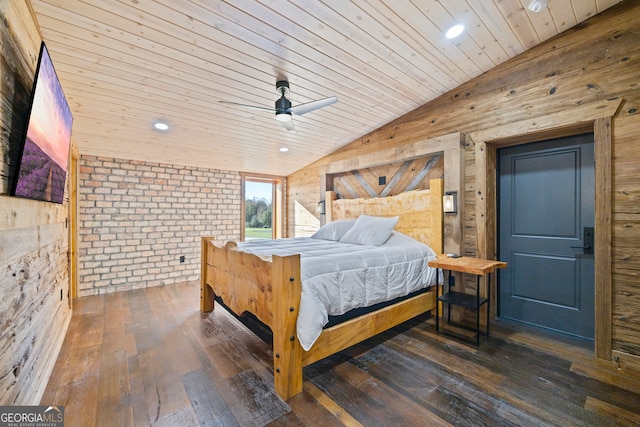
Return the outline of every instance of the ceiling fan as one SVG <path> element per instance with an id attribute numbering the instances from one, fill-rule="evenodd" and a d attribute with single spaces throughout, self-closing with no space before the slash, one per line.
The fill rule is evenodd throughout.
<path id="1" fill-rule="evenodd" d="M 275 108 L 271 108 L 256 106 L 242 104 L 226 101 L 219 101 L 219 103 L 236 106 L 275 112 L 276 118 L 288 131 L 294 130 L 293 120 L 292 119 L 293 115 L 302 115 L 335 103 L 339 100 L 335 96 L 302 104 L 296 106 L 292 106 L 290 101 L 285 97 L 289 90 L 289 81 L 281 80 L 276 83 L 276 92 L 282 96 L 275 102 Z"/>

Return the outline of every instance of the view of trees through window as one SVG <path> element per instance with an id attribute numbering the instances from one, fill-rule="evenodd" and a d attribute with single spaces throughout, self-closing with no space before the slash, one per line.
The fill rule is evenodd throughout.
<path id="1" fill-rule="evenodd" d="M 273 183 L 269 182 L 263 182 L 245 181 L 245 240 L 260 239 L 272 239 L 273 209 Z"/>

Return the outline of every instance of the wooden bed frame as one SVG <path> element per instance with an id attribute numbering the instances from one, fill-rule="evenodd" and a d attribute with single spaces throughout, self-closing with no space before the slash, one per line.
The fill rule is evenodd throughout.
<path id="1" fill-rule="evenodd" d="M 202 237 L 201 268 L 201 312 L 211 312 L 214 308 L 214 297 L 220 297 L 226 306 L 238 315 L 250 312 L 271 329 L 273 335 L 274 373 L 275 390 L 283 400 L 287 400 L 302 391 L 303 381 L 302 368 L 400 324 L 435 307 L 435 291 L 426 292 L 394 304 L 325 329 L 309 351 L 303 350 L 296 336 L 296 322 L 300 301 L 301 287 L 299 254 L 284 257 L 273 256 L 271 261 L 239 251 L 235 242 L 216 242 L 210 237 Z M 362 213 L 378 216 L 401 216 L 395 229 L 429 245 L 437 254 L 442 253 L 443 246 L 442 179 L 430 180 L 430 189 L 406 192 L 394 197 L 363 199 L 347 199 L 335 200 L 335 195 L 328 191 L 326 201 L 327 221 L 348 218 L 356 218 Z"/>

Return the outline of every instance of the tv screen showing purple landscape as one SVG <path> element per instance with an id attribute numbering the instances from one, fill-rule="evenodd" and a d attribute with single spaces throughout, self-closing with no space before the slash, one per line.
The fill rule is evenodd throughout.
<path id="1" fill-rule="evenodd" d="M 14 189 L 14 195 L 32 199 L 63 203 L 73 118 L 44 42 L 41 47 L 40 56 L 35 79 L 32 101 L 22 155 L 19 161 L 17 176 Z"/>

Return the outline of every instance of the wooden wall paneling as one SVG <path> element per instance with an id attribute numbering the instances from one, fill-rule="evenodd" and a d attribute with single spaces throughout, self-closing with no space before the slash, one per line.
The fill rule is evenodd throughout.
<path id="1" fill-rule="evenodd" d="M 611 117 L 599 118 L 594 121 L 595 157 L 595 237 L 594 247 L 595 277 L 595 356 L 601 359 L 610 360 L 612 356 L 612 256 L 612 208 L 611 204 L 612 196 L 612 150 L 611 131 L 612 121 Z"/>
<path id="2" fill-rule="evenodd" d="M 317 203 L 322 200 L 324 195 L 321 191 L 323 184 L 326 186 L 327 176 L 324 170 L 325 166 L 321 166 L 310 168 L 303 170 L 298 173 L 305 181 L 310 181 L 316 183 L 313 189 L 290 187 L 289 180 L 287 176 L 287 199 L 286 214 L 288 226 L 285 235 L 287 237 L 298 237 L 309 236 L 319 228 L 321 218 L 316 211 Z"/>
<path id="3" fill-rule="evenodd" d="M 492 175 L 495 181 L 495 172 L 491 168 L 495 161 L 496 149 L 483 141 L 475 143 L 475 225 L 476 233 L 475 256 L 484 259 L 496 259 L 495 246 L 496 230 L 492 230 L 496 223 L 495 202 L 490 199 Z M 496 293 L 497 286 L 491 286 L 494 292 L 489 296 L 491 309 L 490 317 L 494 318 L 497 312 Z M 468 293 L 475 292 L 475 284 L 471 280 L 471 276 L 465 275 L 464 289 Z M 487 320 L 486 310 L 481 310 L 480 315 L 480 321 L 482 325 L 486 325 Z M 465 318 L 471 320 L 471 316 L 476 314 L 467 310 L 464 314 Z M 491 276 L 493 284 L 497 283 L 497 274 Z M 487 275 L 482 280 L 486 289 Z"/>
<path id="4" fill-rule="evenodd" d="M 402 160 L 408 160 L 426 156 L 430 154 L 438 153 L 459 145 L 460 137 L 460 132 L 455 132 L 450 134 L 434 137 L 423 137 L 408 145 L 394 146 L 373 151 L 368 151 L 365 146 L 359 145 L 357 149 L 339 150 L 335 155 L 339 154 L 347 158 L 330 161 L 327 165 L 327 174 L 333 174 L 391 163 Z M 359 147 L 365 147 L 361 151 Z"/>
<path id="5" fill-rule="evenodd" d="M 369 186 L 373 189 L 375 189 L 375 196 L 387 196 L 396 194 L 393 188 L 399 188 L 400 186 L 399 180 L 408 175 L 406 172 L 409 166 L 406 162 L 393 162 L 395 163 L 367 168 Z M 384 179 L 384 183 L 380 184 L 382 176 Z"/>
<path id="6" fill-rule="evenodd" d="M 13 33 L 3 40 L 3 43 L 11 43 L 17 46 L 16 56 L 5 59 L 16 63 L 16 68 L 28 73 L 28 79 L 32 81 L 37 62 L 40 44 L 43 38 L 36 20 L 35 15 L 30 3 L 22 0 L 3 0 L 2 12 L 7 22 L 11 23 L 11 30 Z M 33 49 L 34 45 L 36 48 L 35 52 Z"/>
<path id="7" fill-rule="evenodd" d="M 5 272 L 0 279 L 0 323 L 2 327 L 0 334 L 0 391 L 0 401 L 4 404 L 15 404 L 22 403 L 37 404 L 42 394 L 65 335 L 71 316 L 70 310 L 60 309 L 60 305 L 69 308 L 63 297 L 68 290 L 66 230 L 63 223 L 50 223 L 0 232 L 0 246 L 4 249 L 0 254 L 0 264 Z"/>
<path id="8" fill-rule="evenodd" d="M 469 136 L 473 142 L 484 141 L 491 141 L 491 145 L 502 147 L 539 140 L 555 138 L 585 132 L 593 131 L 593 120 L 604 117 L 613 117 L 619 109 L 624 100 L 617 98 L 581 104 L 569 110 L 546 114 L 543 118 L 534 117 L 517 122 L 482 130 L 470 132 Z"/>
<path id="9" fill-rule="evenodd" d="M 274 190 L 274 216 L 275 214 L 274 225 L 275 228 L 274 233 L 275 238 L 284 238 L 286 231 L 287 223 L 286 209 L 287 203 L 286 199 L 287 195 L 287 191 L 286 178 L 281 177 L 276 182 Z"/>
<path id="10" fill-rule="evenodd" d="M 460 134 L 460 141 L 457 147 L 452 147 L 444 151 L 444 187 L 443 194 L 449 191 L 453 191 L 457 192 L 457 214 L 443 214 L 443 233 L 444 253 L 455 253 L 464 255 L 465 251 L 464 240 L 465 199 L 464 195 L 465 183 L 465 151 L 463 145 L 464 136 Z M 450 272 L 455 278 L 455 282 L 459 285 L 463 283 L 464 273 Z M 460 310 L 452 310 L 451 317 L 455 322 L 459 322 L 461 317 Z M 444 309 L 440 311 L 444 316 Z"/>
<path id="11" fill-rule="evenodd" d="M 0 124 L 0 149 L 3 154 L 0 158 L 0 194 L 9 194 L 13 183 L 11 179 L 15 174 L 17 165 L 12 160 L 18 156 L 21 150 L 24 127 L 26 121 L 35 66 L 36 58 L 32 61 L 28 52 L 21 49 L 22 44 L 29 38 L 25 35 L 25 40 L 17 40 L 13 36 L 12 29 L 4 25 L 0 25 L 0 47 L 2 51 L 2 61 L 0 61 L 0 73 L 3 82 L 0 88 L 0 107 L 2 114 Z M 3 1 L 0 6 L 4 19 L 13 19 L 17 21 L 21 19 L 21 15 L 8 1 Z"/>
<path id="12" fill-rule="evenodd" d="M 377 193 L 369 184 L 369 182 L 362 176 L 361 171 L 366 171 L 366 169 L 361 169 L 340 174 L 340 176 L 334 179 L 334 184 L 338 184 L 340 190 L 336 190 L 341 198 L 355 198 L 376 197 Z"/>
<path id="13" fill-rule="evenodd" d="M 491 185 L 488 181 L 489 178 L 487 170 L 488 166 L 487 149 L 487 143 L 484 141 L 479 141 L 474 144 L 475 152 L 475 217 L 476 239 L 476 257 L 487 259 L 490 250 L 488 246 L 487 237 L 487 221 L 486 217 L 488 213 L 486 193 L 487 193 L 487 185 Z"/>
<path id="14" fill-rule="evenodd" d="M 357 193 L 342 179 L 334 179 L 332 187 L 336 194 L 340 194 L 342 198 L 358 198 Z"/>
<path id="15" fill-rule="evenodd" d="M 444 157 L 440 153 L 419 159 L 415 159 L 410 169 L 411 172 L 407 174 L 407 178 L 411 178 L 408 184 L 402 187 L 398 186 L 394 193 L 399 194 L 405 191 L 417 190 L 419 189 L 428 188 L 428 184 L 432 178 L 433 179 L 444 177 Z"/>
<path id="16" fill-rule="evenodd" d="M 628 352 L 617 350 L 612 351 L 614 361 L 616 365 L 620 369 L 625 369 L 629 367 L 636 371 L 640 371 L 640 356 L 633 355 Z"/>
<path id="17" fill-rule="evenodd" d="M 429 164 L 434 159 L 434 155 L 426 158 L 422 158 L 404 161 L 395 164 L 399 166 L 393 174 L 386 173 L 386 183 L 380 193 L 381 196 L 389 196 L 396 195 L 408 189 L 424 189 L 428 188 L 428 178 L 424 177 L 428 175 L 431 178 L 442 177 L 442 171 L 430 174 L 425 170 L 429 168 Z M 414 180 L 418 180 L 417 184 Z M 422 176 L 417 176 L 419 174 Z"/>
<path id="18" fill-rule="evenodd" d="M 7 163 L 21 142 L 41 39 L 39 29 L 29 2 L 17 0 L 0 1 L 0 32 L 2 53 L 1 70 L 2 76 L 0 114 L 3 119 L 0 128 L 0 206 L 0 270 L 4 271 L 0 278 L 0 405 L 32 405 L 39 404 L 71 319 L 71 311 L 64 295 L 69 295 L 68 232 L 67 228 L 68 206 L 5 196 L 10 187 L 9 175 L 15 167 Z"/>
<path id="19" fill-rule="evenodd" d="M 640 234 L 640 175 L 637 168 L 640 163 L 640 125 L 634 123 L 633 117 L 615 117 L 611 130 L 613 142 L 612 147 L 613 167 L 612 176 L 613 182 L 612 203 L 612 279 L 613 283 L 612 304 L 612 344 L 613 356 L 624 366 L 635 366 L 640 370 L 640 308 Z M 632 353 L 636 357 L 629 357 Z"/>
<path id="20" fill-rule="evenodd" d="M 46 224 L 64 222 L 67 215 L 66 208 L 64 205 L 49 203 L 36 202 L 32 200 L 11 197 L 0 195 L 0 231 L 29 227 L 35 224 Z"/>
<path id="21" fill-rule="evenodd" d="M 464 202 L 463 233 L 464 242 L 463 246 L 464 252 L 460 253 L 468 256 L 475 256 L 477 249 L 476 207 L 476 184 L 475 179 L 476 175 L 475 164 L 475 144 L 470 139 L 469 135 L 464 135 L 465 144 L 464 155 L 464 168 L 465 172 L 464 179 L 463 204 Z"/>
<path id="22" fill-rule="evenodd" d="M 333 190 L 337 193 L 339 198 L 387 197 L 397 195 L 405 191 L 428 189 L 430 180 L 443 177 L 444 167 L 441 154 L 436 154 L 418 158 L 360 169 L 332 175 Z M 380 184 L 380 177 L 384 177 L 385 184 Z"/>
<path id="23" fill-rule="evenodd" d="M 463 137 L 461 134 L 458 146 L 448 149 L 444 151 L 444 192 L 453 191 L 457 192 L 457 214 L 444 214 L 444 253 L 452 253 L 463 254 L 464 250 L 463 225 L 463 221 L 465 213 L 464 189 L 465 179 L 465 151 L 463 145 Z"/>

